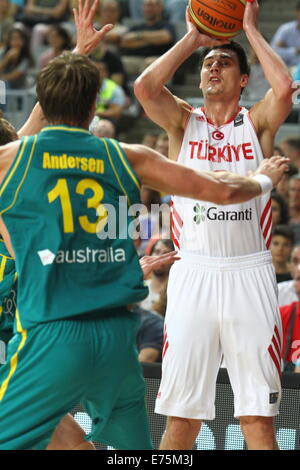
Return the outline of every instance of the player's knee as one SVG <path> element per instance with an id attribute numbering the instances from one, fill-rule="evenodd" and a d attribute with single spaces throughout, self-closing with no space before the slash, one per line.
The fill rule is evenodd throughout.
<path id="1" fill-rule="evenodd" d="M 175 417 L 169 417 L 168 420 L 167 430 L 171 433 L 174 439 L 181 439 L 187 436 L 196 438 L 199 432 L 201 424 L 200 420 L 191 419 Z"/>
<path id="2" fill-rule="evenodd" d="M 240 417 L 240 423 L 242 431 L 246 433 L 252 431 L 256 433 L 260 432 L 265 434 L 269 432 L 274 432 L 273 423 L 273 418 L 271 417 L 255 416 L 242 416 L 244 417 Z"/>

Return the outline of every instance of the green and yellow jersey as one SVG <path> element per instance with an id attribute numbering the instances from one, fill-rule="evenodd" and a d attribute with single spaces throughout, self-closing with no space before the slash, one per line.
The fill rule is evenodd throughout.
<path id="1" fill-rule="evenodd" d="M 146 297 L 148 290 L 143 281 L 143 275 L 133 243 L 128 233 L 133 220 L 128 212 L 130 206 L 140 202 L 140 186 L 138 178 L 117 141 L 110 139 L 99 139 L 83 129 L 60 125 L 46 127 L 38 135 L 23 138 L 16 156 L 0 188 L 0 213 L 9 232 L 16 260 L 16 270 L 18 274 L 18 312 L 21 328 L 27 329 L 39 323 L 85 315 L 104 315 L 115 312 L 119 308 L 139 301 Z"/>
<path id="2" fill-rule="evenodd" d="M 17 277 L 15 270 L 15 264 L 14 260 L 10 255 L 2 239 L 0 237 L 0 365 L 4 363 L 6 358 L 6 346 L 13 334 L 14 321 L 16 309 Z"/>

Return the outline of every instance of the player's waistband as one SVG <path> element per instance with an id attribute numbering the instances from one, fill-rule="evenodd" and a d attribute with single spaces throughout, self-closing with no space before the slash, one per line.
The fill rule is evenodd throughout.
<path id="1" fill-rule="evenodd" d="M 206 270 L 221 271 L 238 270 L 242 270 L 246 269 L 259 267 L 272 264 L 272 259 L 270 251 L 264 251 L 248 255 L 233 257 L 209 257 L 196 254 L 193 253 L 181 252 L 178 254 L 181 258 L 181 262 L 186 263 L 190 265 L 194 265 Z"/>

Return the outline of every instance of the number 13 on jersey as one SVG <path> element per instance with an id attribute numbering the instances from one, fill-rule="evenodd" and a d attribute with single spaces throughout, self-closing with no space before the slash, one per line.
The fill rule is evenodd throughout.
<path id="1" fill-rule="evenodd" d="M 84 195 L 87 190 L 91 190 L 93 193 L 92 197 L 87 198 L 87 208 L 94 208 L 98 217 L 97 222 L 90 222 L 87 216 L 83 215 L 78 217 L 79 223 L 83 230 L 88 233 L 94 234 L 102 230 L 107 221 L 107 212 L 104 206 L 101 202 L 104 196 L 104 191 L 101 185 L 93 179 L 86 178 L 79 181 L 75 189 L 76 194 Z M 74 219 L 71 200 L 67 180 L 64 178 L 59 178 L 55 186 L 48 194 L 48 200 L 50 204 L 58 198 L 60 199 L 61 208 L 62 210 L 64 233 L 74 233 Z"/>

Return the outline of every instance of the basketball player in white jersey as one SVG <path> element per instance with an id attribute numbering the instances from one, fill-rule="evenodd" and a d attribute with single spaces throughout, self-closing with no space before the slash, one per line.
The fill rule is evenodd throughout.
<path id="1" fill-rule="evenodd" d="M 280 375 L 280 358 L 281 324 L 277 301 L 277 288 L 269 250 L 272 224 L 269 195 L 237 206 L 219 206 L 210 202 L 185 201 L 179 197 L 173 197 L 172 216 L 172 227 L 174 242 L 180 252 L 181 259 L 171 269 L 168 291 L 168 304 L 165 322 L 165 339 L 163 355 L 162 381 L 156 402 L 156 412 L 168 415 L 167 428 L 161 442 L 161 449 L 191 449 L 199 432 L 202 420 L 214 419 L 215 383 L 223 351 L 234 394 L 235 416 L 240 419 L 241 427 L 249 449 L 277 449 L 272 417 L 277 415 L 281 396 Z M 248 84 L 249 68 L 243 48 L 228 41 L 213 39 L 199 32 L 191 22 L 187 12 L 187 33 L 177 44 L 145 70 L 135 83 L 135 93 L 150 118 L 168 132 L 170 145 L 170 158 L 193 169 L 218 171 L 228 170 L 244 175 L 256 168 L 264 157 L 272 157 L 274 135 L 289 113 L 292 102 L 292 80 L 285 65 L 266 42 L 257 28 L 258 4 L 256 0 L 246 5 L 243 27 L 249 42 L 259 59 L 271 88 L 263 99 L 248 111 L 239 105 L 240 92 Z M 193 110 L 189 104 L 171 94 L 165 86 L 180 65 L 201 46 L 210 46 L 205 50 L 199 83 L 204 97 L 204 108 Z"/>

